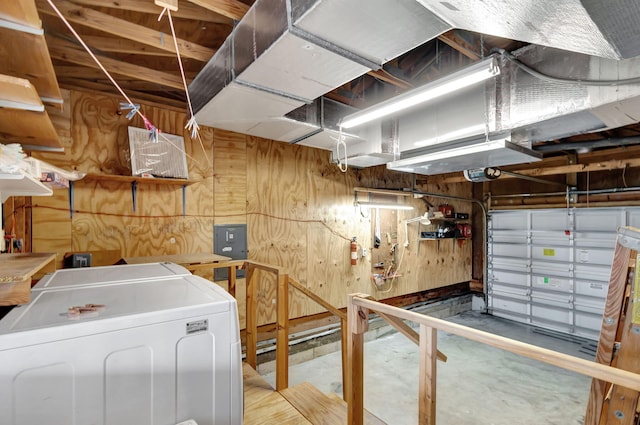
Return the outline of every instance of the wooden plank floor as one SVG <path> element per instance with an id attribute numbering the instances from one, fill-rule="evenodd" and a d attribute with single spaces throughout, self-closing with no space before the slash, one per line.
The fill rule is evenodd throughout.
<path id="1" fill-rule="evenodd" d="M 326 395 L 311 384 L 306 382 L 281 391 L 282 395 L 313 424 L 334 425 L 343 425 L 347 423 L 347 406 L 345 401 L 340 398 L 337 394 Z M 370 425 L 386 425 L 384 422 L 369 412 L 365 411 L 365 424 Z"/>
<path id="2" fill-rule="evenodd" d="M 243 363 L 244 397 L 244 425 L 266 425 L 295 424 L 306 425 L 311 423 L 299 412 L 280 394 L 273 389 L 255 370 L 245 363 Z"/>

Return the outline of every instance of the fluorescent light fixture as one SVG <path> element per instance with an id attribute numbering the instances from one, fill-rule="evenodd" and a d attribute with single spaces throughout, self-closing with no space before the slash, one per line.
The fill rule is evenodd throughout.
<path id="1" fill-rule="evenodd" d="M 412 210 L 415 208 L 411 205 L 405 204 L 392 203 L 372 202 L 366 202 L 356 201 L 353 203 L 357 206 L 371 208 L 389 209 L 404 210 Z"/>
<path id="2" fill-rule="evenodd" d="M 500 69 L 496 62 L 496 58 L 493 56 L 485 60 L 476 63 L 470 66 L 433 82 L 412 90 L 368 108 L 346 116 L 340 124 L 342 128 L 347 129 L 390 115 L 422 103 L 462 89 L 489 79 L 500 74 Z"/>
<path id="3" fill-rule="evenodd" d="M 519 145 L 510 142 L 505 138 L 498 138 L 493 140 L 475 139 L 428 147 L 413 156 L 388 163 L 387 168 L 395 170 L 404 170 L 411 169 L 414 173 L 430 175 L 458 171 L 466 169 L 505 165 L 528 162 L 538 161 L 543 157 L 540 153 Z"/>

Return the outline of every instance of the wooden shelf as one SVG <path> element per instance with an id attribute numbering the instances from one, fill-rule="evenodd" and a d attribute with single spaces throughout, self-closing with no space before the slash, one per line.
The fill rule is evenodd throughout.
<path id="1" fill-rule="evenodd" d="M 200 182 L 197 180 L 177 179 L 171 178 L 156 178 L 136 176 L 111 175 L 105 174 L 90 174 L 85 175 L 85 180 L 103 181 L 107 181 L 129 183 L 134 183 L 155 184 L 162 185 L 185 186 Z"/>
<path id="2" fill-rule="evenodd" d="M 45 109 L 35 88 L 28 80 L 0 74 L 0 140 L 4 142 L 18 143 L 22 145 L 25 150 L 35 147 L 52 149 L 63 149 L 58 135 Z"/>
<path id="3" fill-rule="evenodd" d="M 197 183 L 201 180 L 194 180 L 170 178 L 158 178 L 135 176 L 112 175 L 106 174 L 94 174 L 88 173 L 81 181 L 104 181 L 124 183 L 128 183 L 131 185 L 132 203 L 132 208 L 135 213 L 137 205 L 137 188 L 138 184 L 177 186 L 182 187 L 182 214 L 186 216 L 186 186 Z M 69 181 L 69 201 L 70 217 L 73 218 L 74 202 L 74 190 L 75 182 Z"/>
<path id="4" fill-rule="evenodd" d="M 0 173 L 0 202 L 4 202 L 9 196 L 51 196 L 53 192 L 51 188 L 45 185 L 38 180 L 30 176 L 23 172 L 16 174 L 12 174 Z"/>
<path id="5" fill-rule="evenodd" d="M 56 254 L 52 253 L 24 253 L 22 254 L 0 254 L 0 305 L 14 305 L 27 303 L 30 299 L 31 285 L 31 280 L 33 276 L 38 274 L 55 271 Z"/>
<path id="6" fill-rule="evenodd" d="M 0 134 L 0 142 L 21 144 L 24 150 L 64 150 L 60 139 L 44 107 L 43 102 L 61 107 L 63 101 L 34 0 L 12 0 L 0 2 L 0 38 L 3 42 L 0 54 Z M 29 80 L 23 80 L 26 75 Z"/>

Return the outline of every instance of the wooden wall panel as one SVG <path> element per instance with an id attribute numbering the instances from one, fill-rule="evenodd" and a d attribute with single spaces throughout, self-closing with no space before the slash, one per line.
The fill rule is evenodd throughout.
<path id="1" fill-rule="evenodd" d="M 68 207 L 68 196 L 66 190 L 54 190 L 53 196 L 49 197 L 32 197 L 32 226 L 33 230 L 32 245 L 32 252 L 51 252 L 57 254 L 57 267 L 61 267 L 64 253 L 72 250 L 72 242 L 70 237 L 72 224 L 69 214 Z"/>
<path id="2" fill-rule="evenodd" d="M 213 252 L 213 181 L 212 164 L 206 160 L 213 158 L 213 130 L 205 128 L 201 131 L 202 144 L 192 141 L 184 129 L 185 115 L 177 112 L 142 106 L 141 111 L 164 133 L 183 135 L 190 179 L 201 182 L 186 186 L 186 217 L 182 217 L 182 191 L 180 186 L 155 185 L 151 182 L 138 184 L 136 212 L 133 211 L 131 184 L 108 181 L 82 180 L 75 183 L 75 215 L 69 220 L 67 191 L 53 199 L 37 198 L 38 205 L 34 209 L 34 250 L 57 252 L 60 263 L 64 252 L 111 249 L 119 249 L 124 256 L 158 255 L 197 252 Z M 38 157 L 63 168 L 101 174 L 131 175 L 127 126 L 143 127 L 140 117 L 129 121 L 119 109 L 119 100 L 115 97 L 90 95 L 72 91 L 68 123 L 73 144 L 64 154 L 38 153 Z M 67 125 L 61 115 L 56 123 L 63 132 Z M 56 223 L 66 223 L 65 228 Z"/>
<path id="3" fill-rule="evenodd" d="M 215 154 L 213 160 L 214 177 L 215 182 L 214 189 L 214 214 L 217 224 L 246 224 L 247 186 L 247 159 L 246 136 L 235 133 L 221 130 L 215 130 Z"/>
<path id="4" fill-rule="evenodd" d="M 248 154 L 247 169 L 247 201 L 249 258 L 255 260 L 285 267 L 290 275 L 299 280 L 306 279 L 306 254 L 307 250 L 306 229 L 307 205 L 306 201 L 307 185 L 305 176 L 309 153 L 308 149 L 247 136 L 247 150 Z M 268 306 L 275 307 L 275 281 L 269 280 L 258 288 L 258 301 Z M 308 300 L 300 294 L 292 292 L 290 299 L 290 311 L 293 316 L 306 315 Z M 258 322 L 273 320 L 275 312 L 273 308 L 260 313 Z"/>
<path id="5" fill-rule="evenodd" d="M 292 277 L 338 307 L 345 306 L 347 293 L 365 292 L 382 299 L 470 280 L 470 244 L 451 241 L 417 243 L 417 227 L 409 225 L 409 246 L 405 248 L 404 220 L 421 215 L 426 209 L 421 199 L 406 198 L 417 210 L 392 212 L 385 216 L 384 224 L 397 244 L 398 277 L 387 292 L 377 290 L 370 279 L 376 256 L 372 252 L 373 221 L 353 206 L 355 186 L 396 189 L 412 187 L 411 174 L 389 172 L 384 166 L 359 170 L 351 168 L 344 174 L 331 162 L 328 151 L 287 144 L 205 127 L 200 129 L 204 148 L 184 131 L 185 114 L 142 105 L 143 113 L 165 133 L 184 135 L 190 178 L 200 181 L 187 187 L 187 216 L 182 217 L 182 188 L 152 184 L 139 184 L 137 210 L 133 212 L 130 184 L 107 181 L 83 181 L 76 183 L 74 218 L 68 218 L 66 191 L 58 191 L 52 199 L 38 198 L 34 204 L 34 250 L 63 253 L 69 251 L 120 249 L 124 256 L 155 255 L 213 251 L 213 225 L 247 223 L 249 259 L 284 267 Z M 94 173 L 130 175 L 127 126 L 143 126 L 138 118 L 129 122 L 119 110 L 119 98 L 71 92 L 71 114 L 56 121 L 62 130 L 69 125 L 72 144 L 63 154 L 43 153 L 38 156 L 60 167 Z M 275 281 L 268 278 L 257 290 L 261 305 L 258 319 L 261 324 L 274 321 Z M 290 299 L 290 316 L 298 317 L 321 312 L 322 308 L 293 290 Z M 423 185 L 419 189 L 470 198 L 470 183 L 446 185 Z M 369 253 L 354 266 L 350 266 L 350 241 L 353 236 Z M 244 278 L 237 282 L 242 324 L 244 316 Z M 471 212 L 471 203 L 450 200 L 456 211 Z M 428 197 L 435 206 L 446 201 Z M 380 250 L 390 250 L 384 237 Z"/>

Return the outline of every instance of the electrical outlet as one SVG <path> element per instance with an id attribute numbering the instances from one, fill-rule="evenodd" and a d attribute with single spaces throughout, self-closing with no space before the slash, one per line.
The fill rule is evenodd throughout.
<path id="1" fill-rule="evenodd" d="M 366 257 L 368 252 L 367 248 L 362 248 L 362 257 Z"/>
<path id="2" fill-rule="evenodd" d="M 176 241 L 175 237 L 171 237 L 169 240 L 170 245 L 171 244 L 175 244 L 176 242 Z"/>

